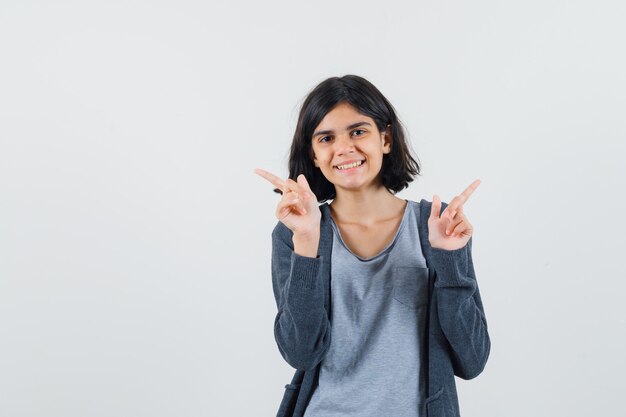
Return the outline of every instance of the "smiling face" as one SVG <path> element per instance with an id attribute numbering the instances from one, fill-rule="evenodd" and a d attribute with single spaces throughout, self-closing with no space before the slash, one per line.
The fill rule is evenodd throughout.
<path id="1" fill-rule="evenodd" d="M 312 141 L 312 146 L 315 166 L 319 168 L 326 179 L 334 184 L 338 195 L 341 190 L 365 190 L 371 187 L 378 188 L 381 184 L 379 176 L 382 166 L 383 154 L 389 154 L 391 145 L 391 133 L 389 128 L 384 132 L 379 131 L 373 119 L 360 113 L 348 103 L 342 102 L 335 106 L 322 120 L 314 130 Z"/>

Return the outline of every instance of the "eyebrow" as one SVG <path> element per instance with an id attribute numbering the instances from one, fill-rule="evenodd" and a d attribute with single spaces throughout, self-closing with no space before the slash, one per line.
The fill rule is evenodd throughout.
<path id="1" fill-rule="evenodd" d="M 357 127 L 366 125 L 371 127 L 371 124 L 363 121 L 361 122 L 354 123 L 346 127 L 346 131 Z M 322 130 L 314 133 L 313 136 L 314 137 L 321 135 L 331 134 L 334 133 L 332 130 Z"/>

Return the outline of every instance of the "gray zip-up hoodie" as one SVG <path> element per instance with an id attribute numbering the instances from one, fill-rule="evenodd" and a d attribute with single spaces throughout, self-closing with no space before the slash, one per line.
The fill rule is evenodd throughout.
<path id="1" fill-rule="evenodd" d="M 469 380 L 480 374 L 485 367 L 491 347 L 487 324 L 471 257 L 472 237 L 463 248 L 450 251 L 431 247 L 428 238 L 428 221 L 432 203 L 422 199 L 420 203 L 419 237 L 429 272 L 429 288 L 426 324 L 426 407 L 428 417 L 460 417 L 458 401 L 454 376 Z M 302 417 L 318 381 L 320 365 L 330 345 L 331 307 L 330 294 L 330 265 L 333 236 L 328 203 L 321 204 L 320 239 L 317 258 L 300 256 L 293 251 L 292 232 L 279 221 L 272 232 L 272 255 L 271 264 L 273 289 L 278 311 L 275 319 L 274 332 L 279 351 L 287 363 L 297 370 L 290 384 L 285 385 L 285 391 L 276 417 Z M 448 203 L 442 202 L 441 213 Z"/>

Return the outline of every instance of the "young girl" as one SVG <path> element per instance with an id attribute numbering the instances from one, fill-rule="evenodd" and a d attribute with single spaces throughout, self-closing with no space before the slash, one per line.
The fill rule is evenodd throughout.
<path id="1" fill-rule="evenodd" d="M 420 173 L 419 165 L 411 155 L 401 125 L 390 103 L 371 82 L 354 75 L 328 78 L 312 90 L 302 105 L 289 158 L 289 177 L 285 180 L 258 168 L 255 172 L 272 183 L 282 195 L 275 212 L 278 222 L 272 233 L 272 283 L 278 310 L 273 331 L 281 356 L 297 371 L 287 386 L 277 416 L 316 417 L 354 416 L 363 417 L 447 417 L 460 415 L 454 376 L 470 380 L 482 372 L 490 353 L 490 338 L 471 257 L 472 227 L 462 208 L 481 181 L 477 180 L 447 205 L 434 194 L 432 203 L 422 199 L 419 203 L 394 196 Z"/>

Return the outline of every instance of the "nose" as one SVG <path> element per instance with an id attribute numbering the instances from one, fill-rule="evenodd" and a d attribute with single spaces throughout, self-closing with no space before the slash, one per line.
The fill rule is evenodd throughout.
<path id="1" fill-rule="evenodd" d="M 335 142 L 335 150 L 338 155 L 343 155 L 353 153 L 355 149 L 353 141 L 349 133 L 345 134 L 337 135 Z"/>

